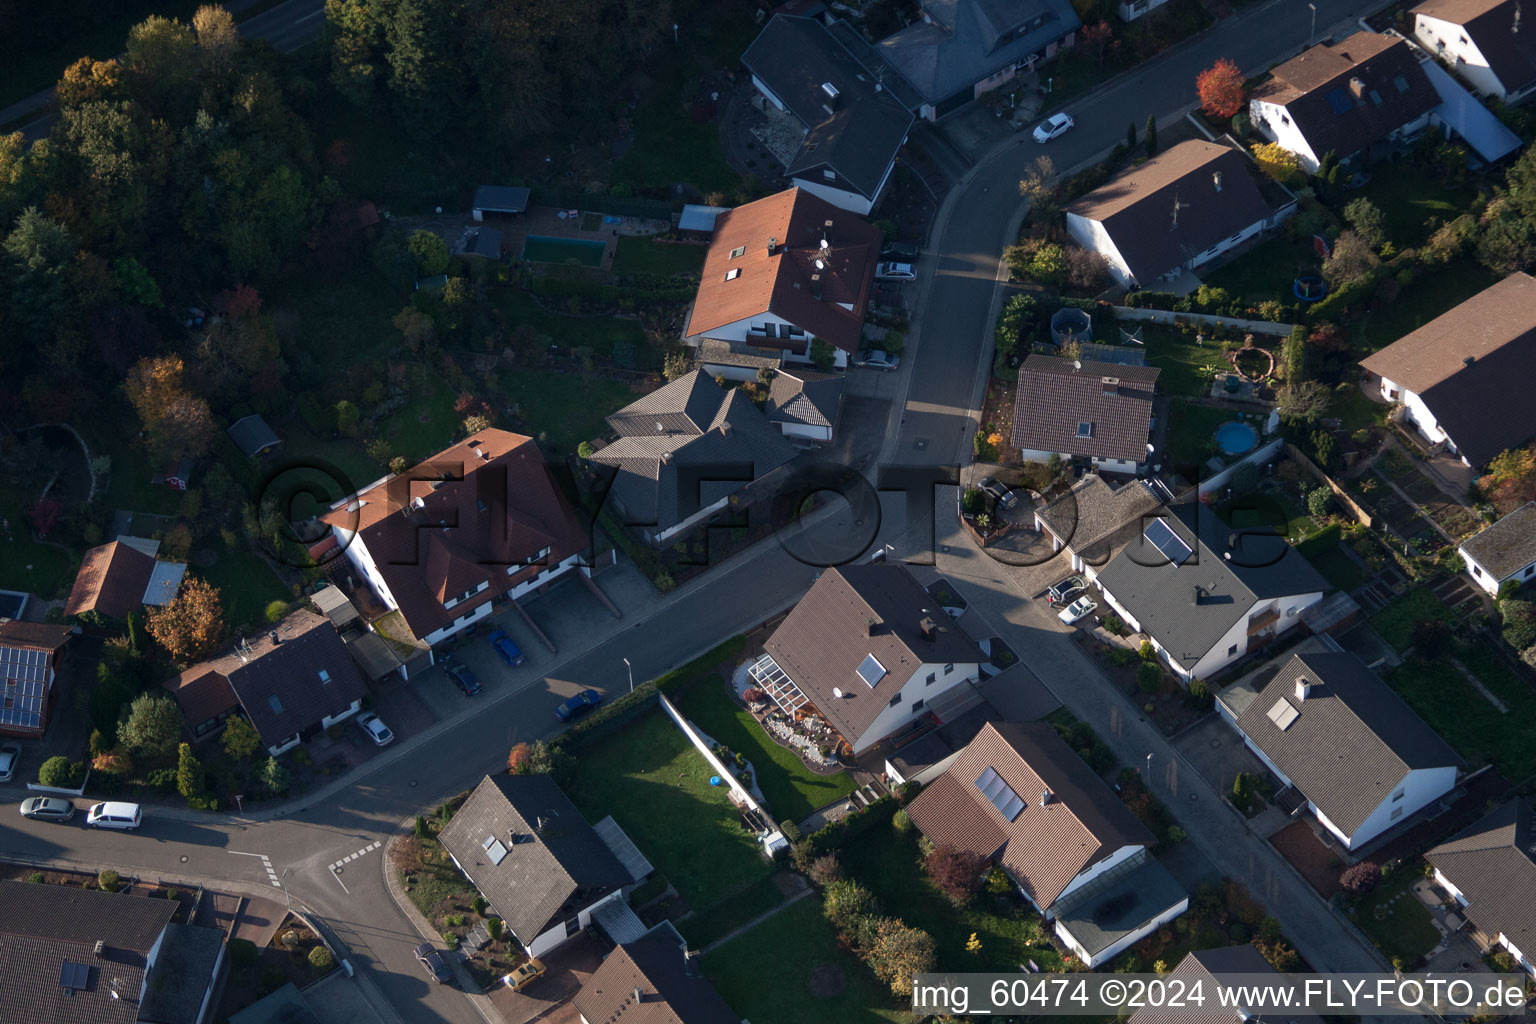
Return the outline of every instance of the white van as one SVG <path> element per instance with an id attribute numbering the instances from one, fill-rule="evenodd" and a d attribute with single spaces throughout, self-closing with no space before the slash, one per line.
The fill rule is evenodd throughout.
<path id="1" fill-rule="evenodd" d="M 132 830 L 137 828 L 142 822 L 142 813 L 140 805 L 126 802 L 102 802 L 90 807 L 87 818 L 87 824 L 93 827 Z"/>

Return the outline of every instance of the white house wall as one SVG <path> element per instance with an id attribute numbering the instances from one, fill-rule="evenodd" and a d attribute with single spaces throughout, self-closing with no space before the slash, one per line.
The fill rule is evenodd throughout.
<path id="1" fill-rule="evenodd" d="M 835 206 L 862 216 L 867 216 L 876 201 L 855 191 L 837 187 L 834 182 L 810 176 L 806 177 L 795 176 L 792 180 L 795 185 L 825 200 Z"/>
<path id="2" fill-rule="evenodd" d="M 1136 283 L 1122 255 L 1101 222 L 1067 212 L 1067 229 L 1070 237 L 1083 247 L 1098 252 L 1106 261 L 1112 275 L 1120 286 L 1128 288 Z"/>
<path id="3" fill-rule="evenodd" d="M 1284 107 L 1261 100 L 1253 100 L 1250 104 L 1250 121 L 1268 139 L 1277 143 L 1284 149 L 1296 155 L 1300 168 L 1309 174 L 1315 173 L 1319 165 L 1319 156 L 1315 154 L 1304 136 Z"/>
<path id="4" fill-rule="evenodd" d="M 1136 20 L 1148 12 L 1161 6 L 1169 0 L 1129 0 L 1119 4 L 1118 11 L 1119 15 L 1123 20 L 1128 22 Z"/>
<path id="5" fill-rule="evenodd" d="M 1487 60 L 1461 25 L 1420 13 L 1415 18 L 1414 38 L 1430 53 L 1439 57 L 1478 92 L 1493 95 L 1502 100 L 1506 99 L 1506 89 L 1489 65 Z"/>
<path id="6" fill-rule="evenodd" d="M 1095 955 L 1089 955 L 1076 941 L 1058 919 L 1055 924 L 1054 929 L 1057 936 L 1066 945 L 1074 951 L 1087 967 L 1095 968 L 1108 962 L 1121 952 L 1187 911 L 1190 899 L 1186 896 L 1181 900 Z"/>
<path id="7" fill-rule="evenodd" d="M 729 501 L 729 496 L 725 496 L 675 525 L 664 530 L 651 535 L 653 544 L 658 545 L 704 521 L 717 512 L 725 508 Z"/>
<path id="8" fill-rule="evenodd" d="M 1528 564 L 1501 578 L 1495 578 L 1493 574 L 1479 563 L 1463 547 L 1458 549 L 1467 566 L 1467 571 L 1478 585 L 1491 595 L 1496 595 L 1499 588 L 1505 581 L 1514 580 L 1523 584 L 1531 580 L 1536 574 L 1536 561 Z"/>
<path id="9" fill-rule="evenodd" d="M 787 437 L 822 442 L 828 442 L 832 440 L 832 428 L 828 426 L 819 426 L 806 424 L 779 422 L 778 425 L 783 435 Z"/>
<path id="10" fill-rule="evenodd" d="M 900 692 L 901 702 L 883 708 L 875 719 L 857 739 L 848 738 L 855 754 L 871 746 L 927 713 L 932 702 L 962 683 L 975 682 L 979 677 L 979 663 L 955 663 L 951 671 L 946 675 L 944 663 L 926 663 L 918 667 Z M 857 693 L 855 700 L 869 698 L 873 691 L 861 693 Z M 935 682 L 930 685 L 925 681 L 929 673 L 935 674 Z M 914 709 L 916 702 L 921 702 L 921 706 Z"/>
<path id="11" fill-rule="evenodd" d="M 771 348 L 786 343 L 796 343 L 803 342 L 808 345 L 811 336 L 810 331 L 799 337 L 783 338 L 778 336 L 777 328 L 782 325 L 797 326 L 769 311 L 765 310 L 750 317 L 706 331 L 698 332 L 701 337 L 707 337 L 727 341 L 749 342 Z M 751 329 L 754 325 L 772 325 L 775 329 L 774 336 L 766 336 L 762 333 L 753 333 Z"/>
<path id="12" fill-rule="evenodd" d="M 339 527 L 333 526 L 332 530 L 338 544 L 343 550 L 350 564 L 366 579 L 380 601 L 386 608 L 392 611 L 398 609 L 398 603 L 383 578 L 366 546 L 356 532 Z"/>
<path id="13" fill-rule="evenodd" d="M 1403 791 L 1403 798 L 1394 802 L 1390 794 L 1355 831 L 1348 841 L 1349 848 L 1353 849 L 1365 843 L 1410 817 L 1416 812 L 1439 799 L 1456 786 L 1456 770 L 1453 765 L 1434 768 L 1418 769 L 1409 772 L 1401 785 L 1391 792 Z"/>
<path id="14" fill-rule="evenodd" d="M 566 922 L 562 921 L 538 936 L 525 947 L 530 957 L 540 957 L 578 936 L 580 931 L 567 937 L 565 926 Z M 602 899 L 579 911 L 577 915 L 580 929 L 584 930 L 590 926 L 592 915 L 596 909 L 609 903 L 623 898 L 623 891 L 615 891 Z"/>
<path id="15" fill-rule="evenodd" d="M 1272 626 L 1273 636 L 1277 637 L 1300 623 L 1300 613 L 1323 598 L 1322 591 L 1306 594 L 1289 596 L 1255 603 L 1196 664 L 1189 672 L 1185 673 L 1175 664 L 1175 669 L 1186 678 L 1190 676 L 1208 679 L 1228 665 L 1244 656 L 1248 650 L 1248 625 L 1252 619 L 1274 608 L 1280 609 L 1280 617 Z M 1228 653 L 1235 645 L 1236 651 Z"/>

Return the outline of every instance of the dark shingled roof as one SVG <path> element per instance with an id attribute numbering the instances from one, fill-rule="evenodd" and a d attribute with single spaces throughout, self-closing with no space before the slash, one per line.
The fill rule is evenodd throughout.
<path id="1" fill-rule="evenodd" d="M 616 469 L 610 492 L 630 524 L 669 528 L 790 461 L 796 452 L 740 389 L 722 390 L 709 375 L 696 369 L 607 417 L 619 438 L 595 453 L 590 461 Z"/>
<path id="2" fill-rule="evenodd" d="M 259 414 L 251 414 L 235 422 L 229 427 L 227 432 L 234 443 L 248 457 L 254 457 L 282 443 L 279 437 Z"/>
<path id="3" fill-rule="evenodd" d="M 1041 908 L 1049 908 L 1079 873 L 1127 845 L 1148 847 L 1155 839 L 1100 777 L 1047 724 L 987 723 L 950 767 L 906 807 L 911 820 L 933 843 L 973 851 L 1001 864 Z M 991 767 L 1025 804 L 1010 823 L 975 783 Z M 1042 793 L 1051 792 L 1049 803 L 1041 805 Z"/>
<path id="4" fill-rule="evenodd" d="M 1168 976 L 1168 980 L 1180 980 L 1191 986 L 1198 981 L 1204 983 L 1207 992 L 1216 975 L 1273 975 L 1276 984 L 1281 980 L 1279 974 L 1253 946 L 1247 944 L 1189 952 Z M 1207 999 L 1201 1004 L 1186 1001 L 1184 1006 L 1141 1007 L 1129 1019 L 1128 1024 L 1242 1024 L 1250 1018 L 1236 1007 L 1222 1007 L 1220 999 Z M 1267 1019 L 1283 1020 L 1287 1024 L 1322 1024 L 1322 1019 L 1313 1013 L 1287 1009 L 1283 1013 Z"/>
<path id="5" fill-rule="evenodd" d="M 1336 43 L 1316 45 L 1272 69 L 1271 79 L 1254 91 L 1251 98 L 1283 106 L 1319 160 L 1330 150 L 1343 159 L 1440 106 L 1441 99 L 1404 39 L 1362 30 Z"/>
<path id="6" fill-rule="evenodd" d="M 927 19 L 920 18 L 876 44 L 875 51 L 913 85 L 929 104 L 936 104 L 1033 54 L 1043 57 L 1046 46 L 1082 25 L 1072 5 L 1066 0 L 927 0 L 922 5 Z M 1038 19 L 1038 27 L 1027 27 Z"/>
<path id="7" fill-rule="evenodd" d="M 1427 0 L 1412 9 L 1412 13 L 1425 15 L 1461 26 L 1465 34 L 1477 48 L 1507 93 L 1519 92 L 1536 80 L 1536 39 L 1527 23 L 1525 32 L 1518 31 L 1523 14 L 1520 0 Z"/>
<path id="8" fill-rule="evenodd" d="M 170 924 L 167 928 L 140 1007 L 139 1024 L 197 1024 L 203 996 L 213 980 L 213 974 L 224 947 L 224 933 L 218 928 Z"/>
<path id="9" fill-rule="evenodd" d="M 139 1008 L 134 1002 L 143 984 L 147 955 L 168 925 L 177 905 L 171 901 L 67 887 L 0 880 L 0 957 L 6 965 L 6 996 L 2 1004 L 15 1014 L 24 1006 L 26 1024 L 136 1024 Z M 67 995 L 60 984 L 61 968 L 66 960 L 88 968 L 84 988 Z M 98 958 L 93 947 L 98 940 L 106 942 L 104 954 Z M 121 997 L 112 997 L 113 985 Z"/>
<path id="10" fill-rule="evenodd" d="M 1529 951 L 1536 946 L 1536 815 L 1525 801 L 1517 798 L 1501 806 L 1447 842 L 1427 851 L 1425 858 L 1470 900 L 1463 913 L 1477 928 L 1489 936 L 1503 935 L 1529 958 Z"/>
<path id="11" fill-rule="evenodd" d="M 476 191 L 472 205 L 474 209 L 502 213 L 520 213 L 526 210 L 530 196 L 530 190 L 526 187 L 498 186 L 479 186 Z"/>
<path id="12" fill-rule="evenodd" d="M 1310 653 L 1293 655 L 1236 720 L 1238 728 L 1330 821 L 1351 836 L 1413 770 L 1461 766 L 1462 760 L 1439 735 L 1355 655 L 1348 653 Z M 1297 713 L 1285 729 L 1279 727 L 1270 714 L 1282 701 Z M 1298 679 L 1312 684 L 1304 701 L 1297 698 Z"/>
<path id="13" fill-rule="evenodd" d="M 1536 405 L 1529 401 L 1530 382 L 1536 378 L 1536 279 L 1517 271 L 1397 341 L 1361 360 L 1361 367 L 1418 395 L 1470 465 L 1481 466 L 1503 451 L 1517 447 L 1536 436 Z"/>
<path id="14" fill-rule="evenodd" d="M 1251 530 L 1232 535 L 1211 511 L 1194 502 L 1170 506 L 1164 520 L 1172 531 L 1192 549 L 1193 556 L 1177 565 L 1146 540 L 1143 528 L 1098 575 L 1098 583 L 1187 670 L 1197 663 L 1257 601 L 1276 597 L 1325 592 L 1332 588 L 1300 554 L 1274 534 Z M 1199 539 L 1189 525 L 1193 521 L 1201 527 Z"/>
<path id="15" fill-rule="evenodd" d="M 1154 386 L 1160 372 L 1157 368 L 1083 362 L 1078 370 L 1071 360 L 1035 354 L 1027 357 L 1019 368 L 1012 442 L 1016 448 L 1140 462 L 1146 459 Z M 1079 436 L 1082 423 L 1089 423 L 1090 436 Z"/>
<path id="16" fill-rule="evenodd" d="M 163 685 L 177 698 L 190 725 L 200 724 L 239 703 L 266 746 L 274 746 L 331 716 L 342 712 L 368 693 L 365 682 L 330 619 L 301 608 L 267 631 L 247 640 L 245 649 L 234 649 L 215 659 L 195 665 Z"/>
<path id="17" fill-rule="evenodd" d="M 844 377 L 840 375 L 797 369 L 779 371 L 771 383 L 765 411 L 770 422 L 784 422 L 826 427 L 835 426 L 842 399 Z"/>
<path id="18" fill-rule="evenodd" d="M 633 880 L 629 873 L 549 775 L 486 776 L 439 835 L 441 843 L 524 946 L 557 923 Z M 492 861 L 496 846 L 487 849 L 487 840 L 494 840 L 505 853 L 498 865 Z"/>
<path id="19" fill-rule="evenodd" d="M 1461 544 L 1461 548 L 1499 582 L 1536 561 L 1536 501 L 1532 501 L 1511 512 Z"/>
<path id="20" fill-rule="evenodd" d="M 574 1006 L 583 1019 L 597 1024 L 740 1024 L 741 1017 L 730 1009 L 709 982 L 685 964 L 684 949 L 676 933 L 665 927 L 654 929 L 638 940 L 622 943 L 613 950 L 574 997 Z"/>
<path id="21" fill-rule="evenodd" d="M 229 1024 L 321 1024 L 297 988 L 290 982 L 267 996 L 230 1017 Z"/>
<path id="22" fill-rule="evenodd" d="M 1067 212 L 1102 224 L 1136 281 L 1146 287 L 1206 250 L 1275 213 L 1260 191 L 1250 160 L 1230 147 L 1193 139 L 1177 145 L 1142 164 L 1123 173 L 1069 205 Z"/>
<path id="23" fill-rule="evenodd" d="M 803 693 L 849 743 L 855 743 L 913 675 L 925 663 L 978 663 L 984 658 L 977 646 L 948 616 L 902 565 L 879 563 L 827 569 L 763 646 Z M 856 673 L 864 659 L 873 654 L 886 672 L 872 688 Z M 921 623 L 927 617 L 937 625 L 932 640 L 924 639 Z M 841 699 L 833 695 L 834 688 L 844 693 Z"/>
<path id="24" fill-rule="evenodd" d="M 876 82 L 818 20 L 782 15 L 774 16 L 741 58 L 744 66 L 792 111 L 809 131 L 786 173 L 792 177 L 819 179 L 820 175 L 807 173 L 827 166 L 865 198 L 874 198 L 913 121 L 913 115 L 885 91 L 876 89 Z M 834 102 L 821 87 L 828 82 L 840 93 Z"/>

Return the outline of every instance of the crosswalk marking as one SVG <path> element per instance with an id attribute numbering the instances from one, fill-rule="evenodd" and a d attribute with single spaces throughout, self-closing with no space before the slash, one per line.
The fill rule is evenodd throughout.
<path id="1" fill-rule="evenodd" d="M 383 845 L 381 841 L 374 841 L 374 842 L 336 861 L 329 865 L 329 870 L 334 872 L 353 860 L 362 857 Z"/>

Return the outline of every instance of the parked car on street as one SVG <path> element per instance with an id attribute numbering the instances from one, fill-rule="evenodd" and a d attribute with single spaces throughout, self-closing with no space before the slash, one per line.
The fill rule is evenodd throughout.
<path id="1" fill-rule="evenodd" d="M 1005 510 L 1013 508 L 1018 502 L 1018 495 L 990 475 L 982 478 L 977 482 L 980 488 L 995 499 L 999 507 Z"/>
<path id="2" fill-rule="evenodd" d="M 1062 580 L 1048 588 L 1047 593 L 1048 605 L 1062 605 L 1071 601 L 1086 590 L 1087 586 L 1083 576 L 1073 575 Z"/>
<path id="3" fill-rule="evenodd" d="M 1064 134 L 1075 126 L 1075 120 L 1069 115 L 1065 113 L 1057 113 L 1036 126 L 1032 133 L 1036 142 L 1044 144 Z"/>
<path id="4" fill-rule="evenodd" d="M 363 712 L 357 716 L 356 721 L 358 725 L 376 746 L 382 747 L 391 743 L 394 738 L 392 731 L 372 712 Z"/>
<path id="5" fill-rule="evenodd" d="M 70 801 L 59 797 L 35 797 L 21 801 L 20 812 L 22 816 L 32 819 L 62 822 L 70 820 L 74 815 L 76 808 Z"/>
<path id="6" fill-rule="evenodd" d="M 20 763 L 22 750 L 19 744 L 12 742 L 8 742 L 0 746 L 0 782 L 11 782 Z"/>
<path id="7" fill-rule="evenodd" d="M 1067 625 L 1072 625 L 1093 613 L 1098 607 L 1097 603 L 1090 597 L 1085 595 L 1081 597 L 1060 612 L 1059 619 Z"/>
<path id="8" fill-rule="evenodd" d="M 142 811 L 140 805 L 134 803 L 118 802 L 101 802 L 90 807 L 87 817 L 87 824 L 93 827 L 126 830 L 135 830 L 142 822 Z"/>
<path id="9" fill-rule="evenodd" d="M 455 685 L 467 696 L 472 696 L 478 694 L 482 688 L 475 674 L 466 666 L 457 662 L 446 665 L 446 672 Z"/>
<path id="10" fill-rule="evenodd" d="M 520 991 L 535 980 L 546 973 L 546 965 L 537 958 L 532 958 L 502 978 L 503 982 L 513 991 Z"/>
<path id="11" fill-rule="evenodd" d="M 887 261 L 878 263 L 875 276 L 877 280 L 892 281 L 915 281 L 916 275 L 913 265 L 908 262 Z"/>
<path id="12" fill-rule="evenodd" d="M 601 702 L 602 696 L 597 690 L 588 688 L 558 705 L 555 711 L 556 716 L 562 721 L 570 721 L 584 714 Z"/>
<path id="13" fill-rule="evenodd" d="M 517 667 L 524 663 L 525 657 L 518 646 L 514 643 L 507 632 L 503 630 L 496 630 L 489 637 L 491 643 L 506 664 L 510 667 Z"/>
<path id="14" fill-rule="evenodd" d="M 453 976 L 444 957 L 429 943 L 423 943 L 415 947 L 415 955 L 433 981 L 439 984 L 445 984 L 451 982 Z"/>
<path id="15" fill-rule="evenodd" d="M 854 362 L 855 366 L 891 371 L 896 370 L 900 364 L 900 357 L 890 355 L 882 350 L 863 350 L 856 358 Z"/>

